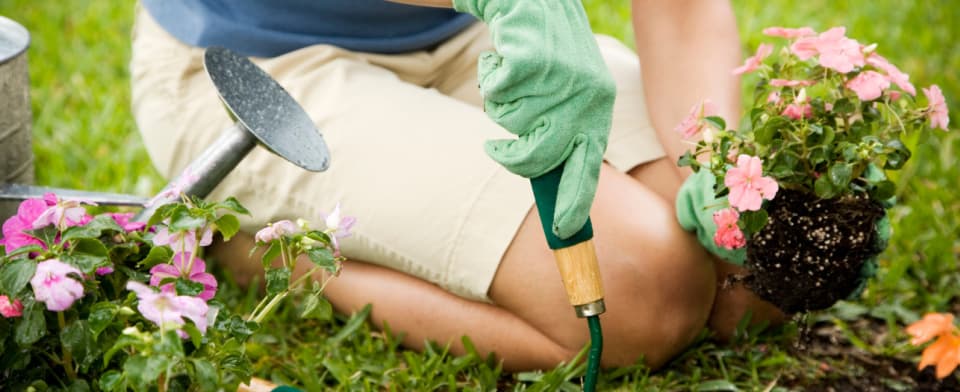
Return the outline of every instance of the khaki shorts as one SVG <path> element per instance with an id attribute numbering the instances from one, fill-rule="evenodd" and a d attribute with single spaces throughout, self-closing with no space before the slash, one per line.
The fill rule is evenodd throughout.
<path id="1" fill-rule="evenodd" d="M 329 171 L 309 173 L 258 147 L 210 194 L 213 200 L 235 195 L 254 215 L 241 218 L 243 231 L 254 232 L 273 220 L 303 218 L 318 223 L 339 201 L 345 214 L 358 217 L 353 236 L 342 241 L 344 256 L 401 271 L 435 284 L 455 294 L 472 300 L 489 301 L 487 292 L 504 253 L 533 202 L 529 181 L 509 173 L 483 153 L 485 139 L 513 137 L 483 114 L 476 78 L 476 62 L 480 52 L 492 49 L 487 28 L 479 22 L 433 49 L 392 56 L 353 52 L 327 45 L 311 46 L 273 58 L 254 58 L 254 62 L 271 75 L 302 105 L 323 134 L 332 154 Z M 139 10 L 134 33 L 132 61 L 133 111 L 154 166 L 169 179 L 209 146 L 231 122 L 202 66 L 203 50 L 183 44 L 164 31 L 143 9 Z M 637 56 L 613 38 L 598 35 L 599 47 L 619 87 L 606 161 L 623 172 L 664 155 L 646 113 Z"/>

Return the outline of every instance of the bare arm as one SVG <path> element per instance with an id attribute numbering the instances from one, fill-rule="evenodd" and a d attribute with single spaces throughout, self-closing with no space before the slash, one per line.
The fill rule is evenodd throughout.
<path id="1" fill-rule="evenodd" d="M 740 95 L 739 78 L 730 73 L 741 61 L 739 36 L 732 8 L 727 0 L 633 0 L 633 23 L 638 54 L 642 65 L 643 79 L 649 114 L 669 158 L 674 163 L 690 147 L 673 129 L 687 114 L 690 108 L 706 97 L 716 103 L 722 117 L 734 127 L 739 119 Z M 677 168 L 683 178 L 689 173 L 689 168 Z"/>
<path id="2" fill-rule="evenodd" d="M 445 7 L 449 8 L 452 7 L 452 0 L 387 0 L 392 2 L 423 6 L 440 7 Z"/>

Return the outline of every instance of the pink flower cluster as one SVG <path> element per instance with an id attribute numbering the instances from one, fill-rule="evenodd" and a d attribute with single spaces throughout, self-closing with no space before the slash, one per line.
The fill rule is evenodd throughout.
<path id="1" fill-rule="evenodd" d="M 717 212 L 712 216 L 717 229 L 713 239 L 717 245 L 729 249 L 735 249 L 746 245 L 745 236 L 737 224 L 740 211 L 756 211 L 761 208 L 763 200 L 773 200 L 779 188 L 777 183 L 773 178 L 762 176 L 762 159 L 742 154 L 738 156 L 737 165 L 727 171 L 724 182 L 729 190 L 728 201 L 732 207 Z"/>
<path id="2" fill-rule="evenodd" d="M 51 225 L 62 231 L 70 227 L 86 225 L 92 219 L 82 204 L 92 204 L 88 201 L 60 199 L 55 194 L 49 193 L 42 198 L 25 200 L 20 204 L 16 215 L 3 222 L 1 243 L 8 254 L 24 246 L 37 245 L 46 248 L 46 244 L 29 233 L 33 230 L 40 229 Z M 37 263 L 35 271 L 29 282 L 31 286 L 35 300 L 44 303 L 49 311 L 60 312 L 70 308 L 75 301 L 83 297 L 84 293 L 83 280 L 88 278 L 76 267 L 63 262 L 58 259 L 48 259 Z M 24 306 L 19 299 L 12 299 L 5 295 L 0 295 L 0 314 L 4 317 L 20 317 Z M 133 213 L 115 213 L 109 215 L 125 230 L 129 232 L 143 229 L 144 224 L 140 222 L 130 222 Z M 113 272 L 113 267 L 98 267 L 95 275 L 104 275 Z"/>
<path id="3" fill-rule="evenodd" d="M 785 38 L 792 41 L 789 48 L 791 53 L 801 60 L 813 59 L 822 67 L 844 74 L 860 70 L 845 80 L 844 86 L 855 94 L 862 101 L 871 101 L 879 99 L 886 93 L 891 100 L 898 100 L 902 92 L 916 96 L 916 88 L 909 80 L 909 76 L 874 51 L 875 45 L 865 46 L 855 40 L 845 36 L 846 31 L 844 27 L 835 27 L 819 34 L 810 27 L 792 28 L 772 27 L 763 30 L 765 35 Z M 923 90 L 929 101 L 927 112 L 932 127 L 947 130 L 949 120 L 945 100 L 938 86 L 934 85 Z M 743 65 L 731 71 L 736 75 L 751 72 L 759 69 L 763 61 L 772 51 L 770 44 L 761 44 L 755 55 L 748 58 Z M 782 115 L 797 120 L 812 117 L 812 109 L 807 101 L 798 97 L 783 110 Z M 769 84 L 774 87 L 804 87 L 813 85 L 815 81 L 801 80 L 770 79 Z M 769 103 L 781 104 L 780 93 L 774 90 L 767 99 Z M 892 85 L 896 86 L 902 91 L 890 90 Z M 874 69 L 866 69 L 867 65 Z"/>

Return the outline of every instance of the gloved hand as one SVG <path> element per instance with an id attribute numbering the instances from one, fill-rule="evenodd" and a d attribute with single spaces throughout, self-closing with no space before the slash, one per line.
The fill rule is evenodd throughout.
<path id="1" fill-rule="evenodd" d="M 513 140 L 489 140 L 485 146 L 486 153 L 514 174 L 529 178 L 538 177 L 564 163 L 553 223 L 553 232 L 562 239 L 572 236 L 585 224 L 594 198 L 603 154 L 606 147 L 616 92 L 613 80 L 601 56 L 580 0 L 453 0 L 455 9 L 475 16 L 489 25 L 496 51 L 483 53 L 479 59 L 478 76 L 485 112 L 496 122 L 520 138 Z"/>
<path id="2" fill-rule="evenodd" d="M 717 228 L 713 218 L 714 213 L 728 206 L 725 197 L 717 199 L 714 192 L 715 178 L 707 169 L 702 169 L 688 177 L 679 190 L 676 200 L 676 209 L 677 217 L 681 227 L 696 234 L 699 242 L 711 253 L 730 263 L 743 266 L 746 258 L 746 247 L 730 250 L 716 244 L 714 238 Z"/>
<path id="3" fill-rule="evenodd" d="M 717 228 L 713 220 L 713 213 L 726 207 L 726 197 L 716 198 L 714 190 L 715 178 L 708 170 L 704 169 L 689 176 L 679 190 L 676 200 L 676 210 L 679 223 L 687 231 L 695 232 L 700 243 L 711 253 L 728 262 L 742 266 L 746 259 L 746 247 L 733 250 L 729 250 L 716 244 L 714 238 Z M 888 216 L 886 214 L 876 222 L 876 237 L 878 249 L 886 249 L 891 233 L 891 228 Z M 860 272 L 861 285 L 851 294 L 851 298 L 858 296 L 865 286 L 868 279 L 874 276 L 877 268 L 877 255 L 866 260 Z M 893 199 L 882 202 L 885 210 L 893 205 Z"/>

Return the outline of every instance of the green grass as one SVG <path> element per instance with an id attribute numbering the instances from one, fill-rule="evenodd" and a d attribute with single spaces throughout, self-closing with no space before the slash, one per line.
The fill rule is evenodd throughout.
<path id="1" fill-rule="evenodd" d="M 164 183 L 150 165 L 130 111 L 128 60 L 133 2 L 0 0 L 0 13 L 21 22 L 33 33 L 30 62 L 38 184 L 149 195 Z M 958 309 L 960 286 L 956 265 L 960 248 L 960 206 L 954 193 L 960 184 L 960 169 L 954 152 L 960 150 L 957 131 L 923 133 L 910 141 L 915 156 L 899 176 L 901 204 L 891 211 L 895 233 L 889 249 L 883 254 L 879 274 L 858 303 L 843 303 L 828 311 L 810 315 L 808 323 L 835 328 L 839 343 L 848 353 L 915 363 L 918 349 L 908 346 L 901 327 L 925 312 Z M 422 354 L 401 349 L 394 334 L 374 331 L 362 316 L 339 316 L 327 321 L 296 322 L 296 305 L 287 305 L 249 348 L 261 376 L 314 389 L 337 384 L 346 389 L 424 390 L 433 389 L 466 389 L 573 390 L 583 367 L 565 365 L 550 372 L 502 373 L 494 361 L 474 355 L 456 358 L 435 345 Z M 960 26 L 960 8 L 955 0 L 874 0 L 838 1 L 740 0 L 735 2 L 745 53 L 752 51 L 762 39 L 760 31 L 764 26 L 811 26 L 820 31 L 835 25 L 847 26 L 849 35 L 863 42 L 878 42 L 880 52 L 907 73 L 918 87 L 939 84 L 954 112 L 960 110 Z M 604 372 L 600 387 L 633 390 L 783 390 L 788 385 L 827 385 L 843 378 L 870 374 L 856 356 L 798 352 L 793 347 L 798 323 L 769 332 L 745 331 L 737 342 L 722 347 L 705 339 L 672 362 L 665 370 L 654 373 L 639 365 Z M 596 29 L 631 43 L 628 1 L 584 0 Z M 239 305 L 251 298 L 228 283 L 221 294 Z M 891 379 L 886 385 L 895 389 L 909 384 Z"/>

